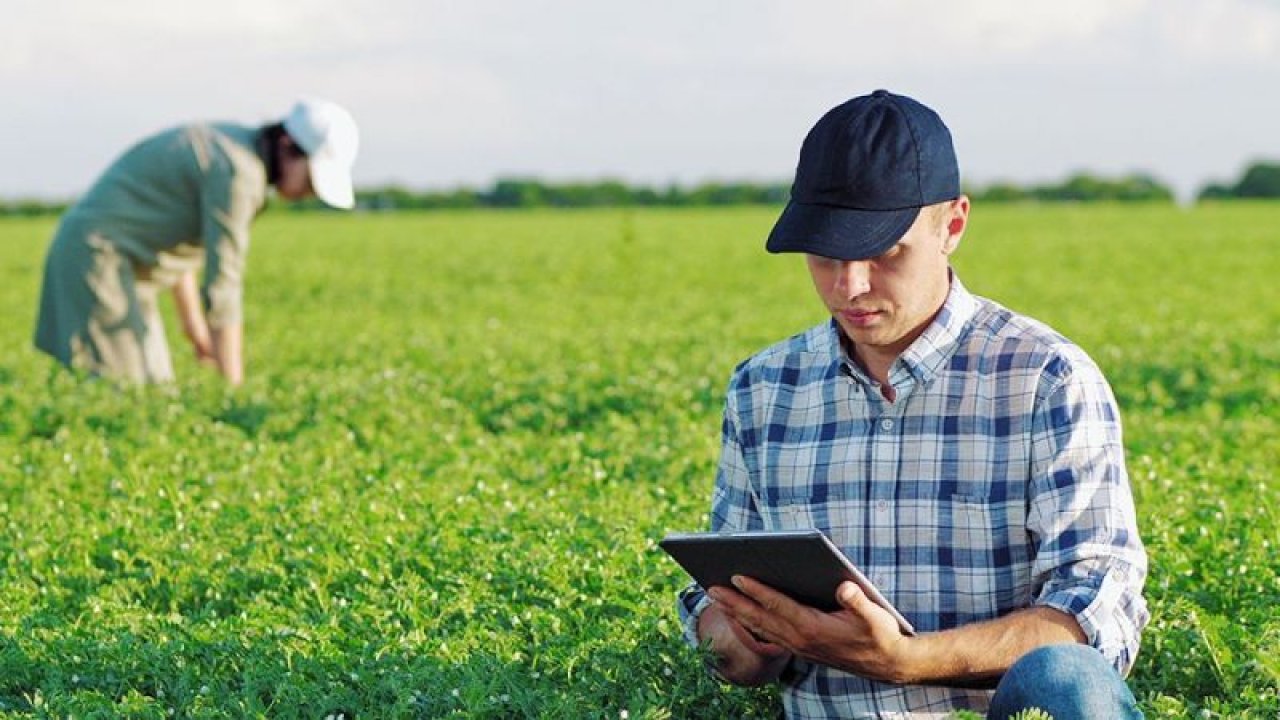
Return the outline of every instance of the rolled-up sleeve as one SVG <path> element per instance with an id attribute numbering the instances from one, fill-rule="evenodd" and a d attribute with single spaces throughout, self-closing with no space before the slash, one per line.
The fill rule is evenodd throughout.
<path id="1" fill-rule="evenodd" d="M 1121 673 L 1129 672 L 1137 655 L 1142 631 L 1150 617 L 1142 592 L 1147 572 L 1147 557 L 1138 533 L 1135 510 L 1125 462 L 1118 409 L 1109 386 L 1094 364 L 1087 362 L 1051 367 L 1046 376 L 1046 391 L 1033 419 L 1033 465 L 1028 525 L 1038 544 L 1032 573 L 1039 588 L 1035 604 L 1057 608 L 1075 617 L 1088 639 Z"/>

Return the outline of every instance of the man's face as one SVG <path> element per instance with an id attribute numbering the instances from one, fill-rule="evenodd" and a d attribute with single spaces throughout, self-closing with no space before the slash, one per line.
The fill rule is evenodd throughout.
<path id="1" fill-rule="evenodd" d="M 949 256 L 958 244 L 967 220 L 968 198 L 963 197 L 946 204 L 941 219 L 929 208 L 924 208 L 912 226 L 896 245 L 878 257 L 857 261 L 838 260 L 810 254 L 806 256 L 808 267 L 819 295 L 860 356 L 870 354 L 895 359 L 920 335 L 945 301 L 949 288 Z"/>

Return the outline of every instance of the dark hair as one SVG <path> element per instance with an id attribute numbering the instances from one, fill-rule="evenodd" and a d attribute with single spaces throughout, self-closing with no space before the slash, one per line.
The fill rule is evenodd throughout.
<path id="1" fill-rule="evenodd" d="M 269 184 L 275 185 L 280 180 L 280 152 L 283 138 L 290 138 L 289 151 L 298 156 L 306 156 L 299 145 L 289 136 L 282 123 L 274 123 L 261 127 L 258 139 L 258 148 L 267 170 L 267 179 Z"/>

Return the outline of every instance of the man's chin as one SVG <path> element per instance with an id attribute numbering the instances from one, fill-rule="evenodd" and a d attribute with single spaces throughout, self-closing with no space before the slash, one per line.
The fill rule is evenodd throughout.
<path id="1" fill-rule="evenodd" d="M 856 344 L 875 345 L 879 344 L 887 334 L 881 325 L 874 325 L 869 327 L 863 326 L 852 326 L 852 324 L 841 320 L 837 320 L 839 325 L 846 338 Z"/>

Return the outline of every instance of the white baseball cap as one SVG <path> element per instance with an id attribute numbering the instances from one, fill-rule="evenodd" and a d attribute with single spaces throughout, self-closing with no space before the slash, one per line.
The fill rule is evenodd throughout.
<path id="1" fill-rule="evenodd" d="M 349 112 L 335 103 L 315 98 L 304 98 L 297 102 L 283 122 L 284 129 L 307 155 L 312 187 L 319 198 L 329 206 L 348 210 L 354 206 L 354 194 L 351 172 L 358 150 L 359 141 L 357 125 Z"/>

